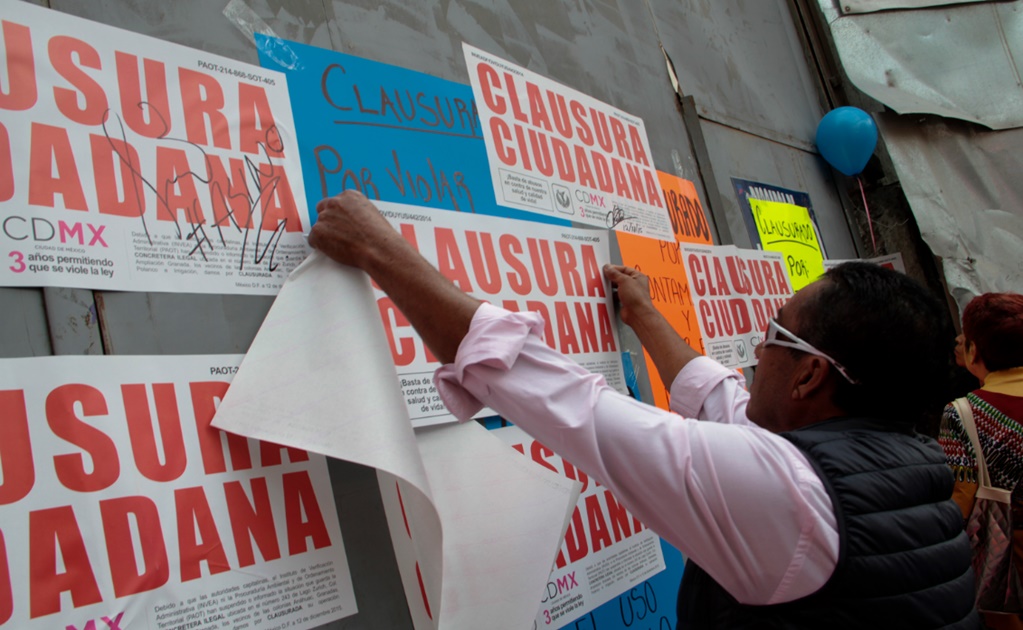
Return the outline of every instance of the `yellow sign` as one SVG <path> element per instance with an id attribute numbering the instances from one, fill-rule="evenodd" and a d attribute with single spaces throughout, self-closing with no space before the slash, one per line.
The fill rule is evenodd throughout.
<path id="1" fill-rule="evenodd" d="M 824 272 L 823 255 L 815 227 L 811 219 L 807 208 L 786 203 L 749 199 L 757 229 L 764 249 L 781 253 L 785 258 L 785 262 L 793 290 L 796 291 L 819 278 Z"/>

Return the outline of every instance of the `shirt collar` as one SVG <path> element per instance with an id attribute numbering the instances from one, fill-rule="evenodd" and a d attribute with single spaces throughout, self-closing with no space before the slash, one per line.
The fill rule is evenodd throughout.
<path id="1" fill-rule="evenodd" d="M 1017 396 L 1023 396 L 1023 367 L 1018 367 L 989 373 L 986 377 L 982 389 L 986 391 Z"/>

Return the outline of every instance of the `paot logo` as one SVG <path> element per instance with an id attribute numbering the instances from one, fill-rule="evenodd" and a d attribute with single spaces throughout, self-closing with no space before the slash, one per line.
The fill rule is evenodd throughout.
<path id="1" fill-rule="evenodd" d="M 569 189 L 563 186 L 555 184 L 552 184 L 554 194 L 554 198 L 558 211 L 567 214 L 574 214 L 571 197 Z"/>

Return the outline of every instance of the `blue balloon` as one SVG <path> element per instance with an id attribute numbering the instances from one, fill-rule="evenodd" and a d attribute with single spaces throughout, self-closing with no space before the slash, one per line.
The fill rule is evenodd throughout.
<path id="1" fill-rule="evenodd" d="M 816 145 L 821 155 L 835 168 L 846 175 L 853 176 L 861 172 L 868 162 L 873 153 L 877 143 L 878 135 L 876 124 L 870 115 L 857 107 L 844 106 L 832 110 L 822 118 L 818 125 L 816 133 Z"/>

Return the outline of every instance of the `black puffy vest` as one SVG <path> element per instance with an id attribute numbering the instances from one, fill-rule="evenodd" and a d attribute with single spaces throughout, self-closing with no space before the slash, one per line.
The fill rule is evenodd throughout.
<path id="1" fill-rule="evenodd" d="M 938 443 L 924 436 L 891 431 L 879 422 L 864 419 L 838 418 L 781 434 L 808 455 L 828 491 L 835 509 L 840 546 L 838 563 L 832 577 L 818 592 L 790 603 L 766 606 L 741 605 L 705 572 L 690 561 L 686 566 L 678 598 L 679 630 L 751 628 L 798 628 L 834 630 L 860 628 L 936 629 L 941 628 L 981 628 L 979 617 L 973 608 L 974 594 L 971 554 L 960 510 L 951 499 L 953 478 Z"/>

